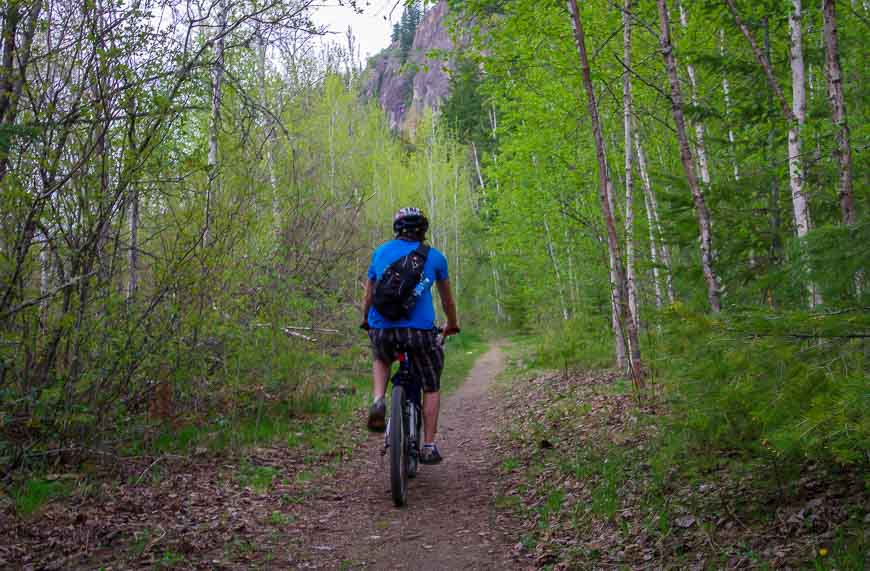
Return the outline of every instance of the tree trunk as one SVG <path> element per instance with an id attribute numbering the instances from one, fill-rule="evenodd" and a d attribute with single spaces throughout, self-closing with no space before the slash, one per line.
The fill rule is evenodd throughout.
<path id="1" fill-rule="evenodd" d="M 710 172 L 705 143 L 705 131 L 703 121 L 693 121 L 696 137 L 696 147 L 699 169 L 702 183 L 706 186 L 709 186 L 711 181 Z M 695 70 L 692 63 L 687 63 L 686 67 L 689 80 L 691 102 L 693 106 L 698 107 L 697 84 Z M 687 15 L 681 1 L 678 5 L 681 27 L 684 33 L 688 30 Z"/>
<path id="2" fill-rule="evenodd" d="M 624 155 L 625 165 L 625 198 L 626 202 L 624 226 L 626 238 L 626 284 L 629 309 L 636 328 L 640 327 L 637 298 L 635 271 L 635 257 L 633 233 L 634 225 L 633 182 L 632 113 L 631 78 L 629 71 L 631 64 L 631 0 L 624 0 L 623 20 L 624 50 L 623 59 L 625 63 L 623 74 Z"/>
<path id="3" fill-rule="evenodd" d="M 556 279 L 560 303 L 563 318 L 566 322 L 569 318 L 569 317 L 564 290 L 564 286 L 558 262 L 556 257 L 551 234 L 548 222 L 545 217 L 544 221 L 545 231 L 547 239 L 547 251 L 551 261 Z"/>
<path id="4" fill-rule="evenodd" d="M 617 263 L 612 253 L 608 252 L 611 295 L 611 322 L 614 338 L 614 349 L 617 367 L 622 371 L 630 371 L 630 366 L 626 346 L 624 333 L 622 324 L 623 320 L 621 316 L 623 305 L 623 301 L 616 267 Z"/>
<path id="5" fill-rule="evenodd" d="M 219 190 L 218 167 L 219 137 L 221 119 L 222 85 L 224 66 L 224 49 L 225 43 L 224 36 L 227 23 L 227 13 L 226 0 L 219 0 L 217 18 L 218 19 L 216 32 L 218 39 L 214 42 L 215 58 L 212 68 L 212 80 L 211 117 L 209 133 L 208 170 L 208 183 L 206 197 L 205 219 L 203 237 L 203 242 L 205 246 L 209 245 L 211 229 L 212 205 L 215 195 Z"/>
<path id="6" fill-rule="evenodd" d="M 789 125 L 788 146 L 789 175 L 795 224 L 799 239 L 803 238 L 811 228 L 809 205 L 804 190 L 801 139 L 801 129 L 805 121 L 806 103 L 804 63 L 802 45 L 801 14 L 801 0 L 793 0 L 793 11 L 789 18 L 790 34 L 790 55 L 793 97 L 791 107 L 787 102 L 781 87 L 773 72 L 769 57 L 759 48 L 758 44 L 739 14 L 733 0 L 724 0 L 741 32 L 749 43 L 757 61 L 764 71 L 771 89 L 776 97 L 784 117 Z M 813 307 L 823 301 L 816 285 L 811 280 L 808 286 L 810 307 Z"/>
<path id="7" fill-rule="evenodd" d="M 566 258 L 568 267 L 568 271 L 570 298 L 570 310 L 572 314 L 576 312 L 578 301 L 577 287 L 576 272 L 574 271 L 573 256 L 573 252 L 571 246 L 571 237 L 567 226 L 566 226 L 564 235 L 566 246 Z"/>
<path id="8" fill-rule="evenodd" d="M 599 200 L 606 227 L 608 247 L 616 280 L 614 291 L 625 289 L 626 280 L 621 264 L 616 227 L 608 196 L 612 190 L 606 162 L 603 136 L 598 114 L 598 109 L 586 50 L 584 32 L 576 0 L 568 0 L 568 8 L 572 18 L 576 43 L 579 55 L 582 73 L 582 78 L 588 101 L 588 108 L 594 136 L 598 166 L 599 190 Z M 635 319 L 629 308 L 625 308 L 626 317 L 625 322 L 628 333 L 629 362 L 632 379 L 637 390 L 643 389 L 644 381 L 637 328 L 635 326 Z"/>
<path id="9" fill-rule="evenodd" d="M 134 188 L 131 193 L 130 210 L 129 214 L 130 236 L 130 240 L 128 256 L 129 274 L 127 293 L 127 300 L 134 300 L 138 287 L 138 240 L 139 218 L 139 195 L 138 190 Z"/>
<path id="10" fill-rule="evenodd" d="M 730 85 L 727 76 L 723 72 L 722 80 L 722 84 L 725 107 L 725 115 L 728 122 L 727 133 L 729 144 L 733 171 L 734 180 L 739 182 L 740 178 L 739 166 L 736 154 L 736 146 L 732 122 L 731 113 Z M 720 55 L 724 61 L 726 56 L 724 30 L 720 29 L 719 38 L 719 43 Z"/>
<path id="11" fill-rule="evenodd" d="M 268 112 L 263 113 L 263 125 L 265 141 L 266 161 L 267 174 L 269 182 L 271 202 L 273 231 L 277 234 L 280 228 L 280 209 L 277 179 L 274 166 L 274 122 Z M 260 95 L 260 102 L 264 109 L 268 109 L 269 105 L 266 82 L 266 61 L 267 49 L 266 40 L 260 35 L 258 50 L 258 75 Z"/>
<path id="12" fill-rule="evenodd" d="M 481 167 L 479 161 L 478 155 L 474 141 L 471 141 L 471 145 L 476 174 L 477 176 L 479 185 L 481 190 L 485 191 L 485 184 L 482 175 Z"/>
<path id="13" fill-rule="evenodd" d="M 796 229 L 799 239 L 803 239 L 811 228 L 810 210 L 804 187 L 804 174 L 802 152 L 802 133 L 806 118 L 806 87 L 805 69 L 802 45 L 802 11 L 801 0 L 792 0 L 793 10 L 789 19 L 790 37 L 790 58 L 792 78 L 792 113 L 795 120 L 791 123 L 788 135 L 789 173 Z M 811 281 L 808 285 L 810 307 L 814 307 L 822 302 L 817 286 Z"/>
<path id="14" fill-rule="evenodd" d="M 670 26 L 666 0 L 657 0 L 659 11 L 661 31 L 660 42 L 671 87 L 671 103 L 680 150 L 680 156 L 688 183 L 692 193 L 700 232 L 700 247 L 702 270 L 707 284 L 708 301 L 713 312 L 721 311 L 719 283 L 714 267 L 714 256 L 711 221 L 702 190 L 697 178 L 687 135 L 676 61 L 670 38 Z"/>
<path id="15" fill-rule="evenodd" d="M 501 301 L 501 293 L 500 276 L 497 267 L 496 256 L 494 250 L 490 250 L 489 254 L 491 270 L 493 281 L 493 290 L 496 306 L 496 316 L 499 321 L 503 318 L 504 314 Z"/>
<path id="16" fill-rule="evenodd" d="M 26 79 L 27 68 L 30 61 L 32 44 L 43 3 L 42 0 L 35 0 L 31 6 L 25 20 L 21 44 L 16 46 L 17 30 L 21 17 L 19 2 L 8 2 L 2 32 L 3 43 L 2 62 L 0 69 L 0 123 L 11 125 L 15 124 L 18 113 L 18 104 Z M 0 182 L 4 179 L 7 173 L 9 157 L 8 153 L 4 153 L 0 160 Z"/>
<path id="17" fill-rule="evenodd" d="M 609 265 L 611 296 L 611 310 L 612 326 L 614 334 L 614 347 L 618 367 L 625 372 L 631 372 L 629 357 L 626 342 L 626 335 L 624 326 L 625 316 L 625 299 L 626 291 L 625 284 L 617 272 L 617 263 L 621 263 L 621 257 L 616 257 L 609 255 Z M 612 181 L 605 156 L 606 192 L 606 197 L 609 208 L 615 222 L 617 209 L 615 202 Z"/>
<path id="18" fill-rule="evenodd" d="M 837 150 L 836 155 L 840 166 L 839 181 L 839 199 L 843 223 L 849 227 L 856 222 L 856 216 L 853 193 L 852 155 L 850 136 L 843 86 L 843 76 L 840 64 L 837 29 L 835 0 L 823 0 L 824 37 L 826 53 L 826 63 L 828 90 L 832 112 L 832 119 L 836 129 Z"/>
<path id="19" fill-rule="evenodd" d="M 651 258 L 653 265 L 653 272 L 655 283 L 657 306 L 661 307 L 661 288 L 659 282 L 659 269 L 657 263 L 657 250 L 661 252 L 660 258 L 665 270 L 665 275 L 668 298 L 671 304 L 675 302 L 675 297 L 672 280 L 670 256 L 669 249 L 662 239 L 656 199 L 651 184 L 647 168 L 646 158 L 640 143 L 639 133 L 635 130 L 634 136 L 638 162 L 638 168 L 643 187 L 649 228 Z"/>

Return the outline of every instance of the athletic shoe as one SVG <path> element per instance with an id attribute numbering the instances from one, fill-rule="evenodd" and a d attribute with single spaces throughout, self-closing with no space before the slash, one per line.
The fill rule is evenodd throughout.
<path id="1" fill-rule="evenodd" d="M 424 445 L 420 455 L 420 463 L 427 465 L 439 464 L 443 459 L 438 450 L 436 445 L 432 444 L 433 445 Z"/>
<path id="2" fill-rule="evenodd" d="M 386 406 L 383 398 L 379 398 L 370 406 L 368 421 L 367 425 L 369 430 L 375 432 L 384 432 L 386 425 L 385 419 L 386 413 Z"/>

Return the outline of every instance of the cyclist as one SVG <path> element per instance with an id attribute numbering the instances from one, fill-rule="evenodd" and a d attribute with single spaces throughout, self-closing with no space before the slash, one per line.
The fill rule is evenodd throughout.
<path id="1" fill-rule="evenodd" d="M 422 282 L 424 289 L 407 319 L 390 320 L 381 315 L 374 306 L 374 295 L 377 281 L 392 263 L 415 251 L 425 240 L 429 224 L 421 209 L 415 208 L 402 208 L 394 215 L 393 227 L 396 238 L 383 244 L 374 251 L 368 273 L 362 310 L 363 318 L 362 328 L 368 330 L 373 354 L 373 403 L 369 411 L 368 428 L 373 431 L 384 431 L 386 408 L 384 399 L 392 362 L 395 358 L 397 345 L 401 344 L 408 350 L 413 373 L 421 379 L 423 388 L 423 419 L 424 437 L 420 461 L 424 464 L 438 464 L 442 459 L 435 443 L 440 402 L 440 379 L 444 362 L 444 355 L 435 326 L 435 315 L 430 286 L 436 284 L 447 321 L 443 334 L 449 336 L 459 332 L 456 310 L 449 282 L 447 259 L 436 248 L 429 248 L 423 267 Z"/>

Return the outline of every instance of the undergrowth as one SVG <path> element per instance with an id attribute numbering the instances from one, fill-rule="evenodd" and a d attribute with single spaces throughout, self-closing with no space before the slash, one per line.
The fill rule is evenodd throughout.
<path id="1" fill-rule="evenodd" d="M 306 375 L 319 381 L 304 391 L 294 391 L 284 398 L 276 396 L 281 393 L 264 386 L 256 393 L 238 395 L 231 402 L 235 405 L 209 411 L 199 416 L 161 420 L 126 428 L 123 446 L 109 454 L 90 455 L 35 457 L 0 489 L 0 503 L 5 495 L 19 516 L 35 516 L 48 502 L 84 492 L 82 487 L 114 474 L 102 461 L 108 459 L 132 461 L 176 455 L 241 456 L 241 462 L 232 479 L 238 484 L 262 492 L 269 488 L 278 475 L 274 468 L 257 466 L 245 460 L 249 450 L 259 447 L 284 446 L 299 453 L 307 465 L 314 466 L 327 457 L 339 461 L 351 453 L 355 435 L 364 429 L 360 419 L 371 397 L 370 359 L 367 348 L 361 344 L 353 353 L 334 358 L 311 361 L 314 369 Z M 442 391 L 448 393 L 456 389 L 467 376 L 475 361 L 487 347 L 487 341 L 473 330 L 450 338 L 445 347 L 445 367 L 442 377 Z M 163 468 L 157 463 L 141 473 L 146 475 L 145 483 L 158 483 L 163 475 Z M 336 469 L 328 462 L 321 470 L 303 469 L 296 477 L 311 480 L 322 472 Z M 137 470 L 131 481 L 142 483 Z M 247 391 L 247 382 L 236 389 Z"/>
<path id="2" fill-rule="evenodd" d="M 518 534 L 518 550 L 545 566 L 560 563 L 568 568 L 590 568 L 613 565 L 632 568 L 656 566 L 759 567 L 790 565 L 820 569 L 866 569 L 868 548 L 866 529 L 868 491 L 860 462 L 834 462 L 837 457 L 830 449 L 797 455 L 771 446 L 756 446 L 757 440 L 736 445 L 700 434 L 684 419 L 716 414 L 747 414 L 737 407 L 709 411 L 694 400 L 695 410 L 686 412 L 687 402 L 672 397 L 675 388 L 667 383 L 654 406 L 638 407 L 624 378 L 613 372 L 584 373 L 551 361 L 552 372 L 542 372 L 540 355 L 532 355 L 541 340 L 525 337 L 511 347 L 511 365 L 500 383 L 510 415 L 504 427 L 503 448 L 508 450 L 499 463 L 504 483 L 495 502 L 498 508 L 512 511 L 526 525 Z M 778 401 L 759 402 L 756 406 L 782 407 L 784 396 Z M 770 354 L 758 367 L 772 366 Z M 762 420 L 750 417 L 745 426 Z M 692 341 L 700 341 L 699 330 Z"/>

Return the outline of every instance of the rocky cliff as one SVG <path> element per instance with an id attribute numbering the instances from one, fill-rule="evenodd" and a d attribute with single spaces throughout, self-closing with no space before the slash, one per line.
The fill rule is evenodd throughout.
<path id="1" fill-rule="evenodd" d="M 441 0 L 426 12 L 416 29 L 413 42 L 404 62 L 398 41 L 370 60 L 364 85 L 364 93 L 366 97 L 377 99 L 389 118 L 391 128 L 413 136 L 416 125 L 426 108 L 436 109 L 449 93 L 449 81 L 447 71 L 448 61 L 427 57 L 431 50 L 450 51 L 453 45 L 446 26 L 447 0 Z"/>

